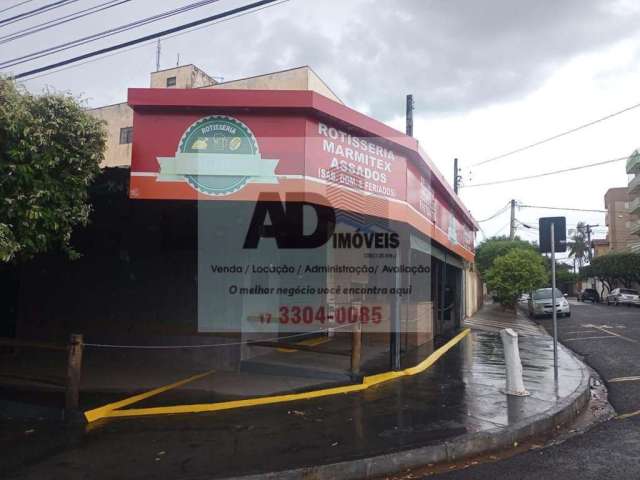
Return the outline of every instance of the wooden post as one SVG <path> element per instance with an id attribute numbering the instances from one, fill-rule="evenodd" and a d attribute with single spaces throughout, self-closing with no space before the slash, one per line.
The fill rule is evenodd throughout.
<path id="1" fill-rule="evenodd" d="M 361 345 L 362 329 L 360 320 L 353 325 L 352 336 L 351 366 L 351 370 L 352 374 L 357 374 L 360 372 L 361 354 Z"/>
<path id="2" fill-rule="evenodd" d="M 70 338 L 70 342 L 68 346 L 68 359 L 66 383 L 66 392 L 65 411 L 70 412 L 77 411 L 79 406 L 79 387 L 81 374 L 83 345 L 83 334 L 72 334 Z"/>

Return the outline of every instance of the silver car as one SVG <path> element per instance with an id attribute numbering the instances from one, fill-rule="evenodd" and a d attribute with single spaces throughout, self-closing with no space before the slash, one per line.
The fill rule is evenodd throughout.
<path id="1" fill-rule="evenodd" d="M 607 296 L 606 301 L 607 305 L 620 305 L 624 304 L 629 305 L 637 305 L 640 303 L 639 298 L 639 292 L 635 290 L 623 288 L 614 288 Z"/>
<path id="2" fill-rule="evenodd" d="M 530 316 L 534 318 L 545 316 L 552 316 L 553 312 L 552 301 L 552 288 L 543 288 L 533 292 L 528 302 L 528 311 Z M 556 312 L 558 317 L 564 316 L 569 317 L 571 314 L 570 306 L 565 296 L 560 290 L 556 288 L 555 297 L 556 295 Z"/>

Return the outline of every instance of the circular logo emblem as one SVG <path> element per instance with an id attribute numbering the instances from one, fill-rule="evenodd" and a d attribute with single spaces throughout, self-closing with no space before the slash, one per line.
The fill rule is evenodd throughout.
<path id="1" fill-rule="evenodd" d="M 251 131 L 245 124 L 234 118 L 220 115 L 213 115 L 201 119 L 190 126 L 183 135 L 179 143 L 178 151 L 184 153 L 219 154 L 238 155 L 259 155 L 259 149 L 255 137 Z M 237 191 L 244 187 L 249 180 L 250 176 L 208 175 L 200 175 L 190 174 L 184 176 L 189 184 L 197 190 L 208 195 L 227 195 Z"/>

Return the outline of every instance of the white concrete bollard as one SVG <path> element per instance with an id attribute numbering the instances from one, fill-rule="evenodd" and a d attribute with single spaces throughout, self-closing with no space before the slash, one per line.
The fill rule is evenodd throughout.
<path id="1" fill-rule="evenodd" d="M 500 330 L 500 335 L 502 340 L 504 351 L 506 370 L 506 394 L 510 395 L 523 396 L 530 395 L 524 387 L 523 378 L 523 371 L 519 353 L 518 340 L 518 336 L 516 332 L 510 328 Z"/>

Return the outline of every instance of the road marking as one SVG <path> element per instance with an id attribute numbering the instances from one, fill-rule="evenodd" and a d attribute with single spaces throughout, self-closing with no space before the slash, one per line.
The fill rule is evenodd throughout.
<path id="1" fill-rule="evenodd" d="M 538 335 L 542 335 L 541 331 L 535 327 L 527 324 L 521 324 L 510 322 L 503 322 L 488 320 L 466 320 L 465 324 L 472 326 L 483 326 L 496 328 L 500 329 L 505 328 L 511 328 L 532 334 Z"/>
<path id="2" fill-rule="evenodd" d="M 483 326 L 496 328 L 500 329 L 507 328 L 512 328 L 516 330 L 524 331 L 534 333 L 541 334 L 541 332 L 534 328 L 524 326 L 520 326 L 511 324 L 502 324 L 487 322 L 474 321 L 472 322 L 466 322 L 467 325 L 478 326 Z"/>
<path id="3" fill-rule="evenodd" d="M 640 381 L 640 376 L 629 376 L 627 377 L 619 377 L 607 380 L 609 381 L 607 382 L 617 382 L 636 381 Z"/>
<path id="4" fill-rule="evenodd" d="M 209 372 L 157 389 L 111 404 L 86 412 L 85 417 L 89 423 L 102 418 L 124 417 L 150 415 L 187 413 L 210 412 L 239 408 L 303 400 L 366 390 L 370 387 L 405 376 L 410 376 L 421 373 L 432 365 L 470 333 L 470 329 L 467 328 L 436 350 L 415 366 L 398 371 L 392 371 L 363 377 L 362 383 L 290 394 L 249 398 L 245 399 L 201 404 L 179 405 L 160 407 L 135 408 L 120 410 L 119 407 L 129 405 L 166 390 L 208 374 Z"/>
<path id="5" fill-rule="evenodd" d="M 601 339 L 608 339 L 615 338 L 615 336 L 609 335 L 605 336 L 581 337 L 563 339 L 560 340 L 564 341 L 573 341 L 582 340 Z"/>
<path id="6" fill-rule="evenodd" d="M 586 334 L 596 333 L 595 331 L 591 330 L 580 330 L 582 331 L 578 331 L 560 332 L 567 335 L 575 334 L 577 334 L 588 333 Z"/>
<path id="7" fill-rule="evenodd" d="M 636 340 L 607 330 L 606 331 L 605 326 L 598 327 L 600 326 L 593 325 L 593 328 L 595 328 L 611 335 L 613 335 L 620 338 L 633 343 L 640 343 Z M 609 328 L 613 328 L 608 326 L 607 326 Z"/>
<path id="8" fill-rule="evenodd" d="M 638 415 L 640 415 L 640 410 L 637 411 L 625 414 L 619 415 L 616 417 L 619 421 L 620 420 L 632 417 Z"/>
<path id="9" fill-rule="evenodd" d="M 84 412 L 85 417 L 89 423 L 104 417 L 108 416 L 111 412 L 123 407 L 130 405 L 151 397 L 194 381 L 209 375 L 213 374 L 216 370 L 211 370 L 206 372 L 192 376 L 187 378 L 134 396 Z"/>

